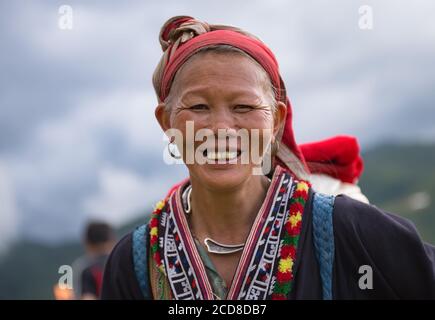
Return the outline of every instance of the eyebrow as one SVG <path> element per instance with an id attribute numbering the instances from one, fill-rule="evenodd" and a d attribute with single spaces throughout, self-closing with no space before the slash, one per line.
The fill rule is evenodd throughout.
<path id="1" fill-rule="evenodd" d="M 204 97 L 208 96 L 210 90 L 213 90 L 213 87 L 199 86 L 197 86 L 193 88 L 189 88 L 182 92 L 180 92 L 180 98 L 183 99 L 187 99 L 194 95 Z M 261 100 L 261 97 L 255 92 L 254 92 L 247 90 L 243 90 L 237 89 L 239 90 L 232 90 L 230 94 L 229 95 L 231 99 L 238 98 L 246 98 L 250 99 Z"/>

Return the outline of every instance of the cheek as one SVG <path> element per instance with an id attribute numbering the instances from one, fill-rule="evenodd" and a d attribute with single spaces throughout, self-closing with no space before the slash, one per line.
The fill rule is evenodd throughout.
<path id="1" fill-rule="evenodd" d="M 240 123 L 239 121 L 241 127 L 250 131 L 249 140 L 250 147 L 251 151 L 251 155 L 257 155 L 264 154 L 266 151 L 272 138 L 273 133 L 274 119 L 272 111 L 264 110 L 259 110 L 244 114 L 240 116 Z M 254 134 L 254 131 L 249 130 L 256 129 Z"/>
<path id="2" fill-rule="evenodd" d="M 257 111 L 254 111 L 249 113 L 243 114 L 239 117 L 239 124 L 241 128 L 253 129 L 255 128 L 260 129 L 273 128 L 274 122 L 274 120 L 273 115 L 271 111 L 266 111 L 261 110 Z"/>
<path id="3" fill-rule="evenodd" d="M 181 133 L 183 140 L 183 145 L 185 146 L 179 145 L 180 148 L 187 148 L 187 145 L 191 144 L 186 144 L 188 139 L 194 139 L 196 134 L 199 129 L 207 127 L 206 122 L 203 116 L 191 112 L 185 111 L 172 115 L 170 123 L 172 128 L 176 130 Z"/>
<path id="4" fill-rule="evenodd" d="M 178 113 L 174 113 L 171 117 L 170 122 L 171 127 L 185 130 L 186 122 L 190 121 L 194 123 L 196 127 L 200 125 L 205 123 L 204 119 L 204 115 L 198 114 L 185 110 Z"/>

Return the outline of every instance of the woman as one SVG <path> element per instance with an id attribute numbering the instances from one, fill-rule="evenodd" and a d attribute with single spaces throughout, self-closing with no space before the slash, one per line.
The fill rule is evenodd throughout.
<path id="1" fill-rule="evenodd" d="M 163 131 L 178 131 L 182 139 L 170 139 L 171 155 L 178 157 L 172 146 L 176 144 L 189 171 L 189 178 L 172 188 L 163 201 L 158 203 L 150 221 L 120 241 L 111 254 L 105 269 L 102 299 L 296 299 L 435 298 L 434 267 L 435 248 L 422 242 L 411 223 L 367 204 L 344 195 L 328 196 L 315 192 L 307 180 L 315 173 L 328 175 L 351 185 L 361 173 L 362 163 L 352 138 L 342 137 L 300 148 L 295 141 L 292 128 L 292 112 L 274 55 L 259 39 L 237 28 L 208 24 L 186 16 L 170 18 L 161 29 L 160 38 L 164 54 L 154 74 L 153 81 L 159 103 L 154 113 Z M 228 135 L 223 137 L 226 143 L 241 129 L 260 134 L 248 136 L 249 148 L 240 143 L 219 145 L 222 130 Z M 209 141 L 188 141 L 188 123 L 193 124 L 193 131 Z M 335 156 L 342 159 L 353 158 L 342 167 L 340 161 L 327 164 L 324 160 L 334 160 Z M 260 161 L 252 161 L 253 145 L 260 148 Z M 334 150 L 345 141 L 345 152 L 336 156 Z M 241 161 L 246 154 L 249 161 Z M 188 157 L 194 153 L 194 162 Z"/>

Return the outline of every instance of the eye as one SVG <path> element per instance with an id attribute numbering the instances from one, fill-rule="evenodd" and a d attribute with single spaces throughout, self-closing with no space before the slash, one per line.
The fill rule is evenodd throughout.
<path id="1" fill-rule="evenodd" d="M 210 108 L 207 105 L 203 104 L 196 104 L 198 105 L 194 105 L 188 108 L 189 110 L 198 111 L 204 110 L 208 110 Z"/>
<path id="2" fill-rule="evenodd" d="M 236 105 L 234 108 L 235 111 L 238 112 L 242 112 L 240 113 L 247 112 L 248 112 L 254 109 L 254 107 L 249 105 Z"/>

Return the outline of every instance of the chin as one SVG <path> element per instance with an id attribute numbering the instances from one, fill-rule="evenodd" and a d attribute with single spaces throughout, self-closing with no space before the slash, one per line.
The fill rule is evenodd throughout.
<path id="1" fill-rule="evenodd" d="M 219 191 L 231 190 L 238 187 L 246 181 L 252 176 L 252 166 L 248 165 L 234 164 L 236 165 L 212 165 L 207 164 L 203 165 L 194 165 L 189 167 L 190 175 L 202 185 L 207 188 Z"/>

